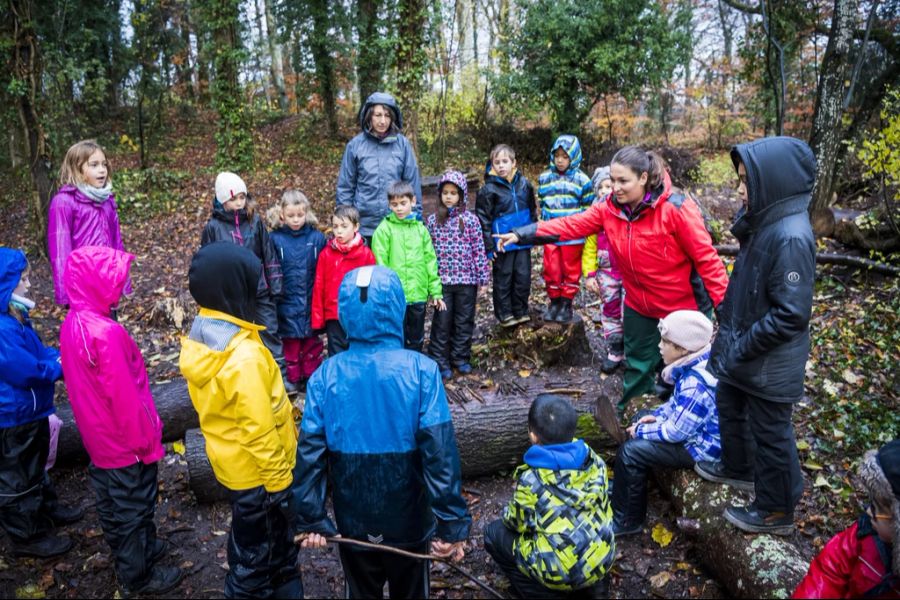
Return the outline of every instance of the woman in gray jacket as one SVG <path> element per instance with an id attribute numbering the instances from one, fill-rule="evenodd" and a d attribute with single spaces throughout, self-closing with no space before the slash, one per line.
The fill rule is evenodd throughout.
<path id="1" fill-rule="evenodd" d="M 370 245 L 372 235 L 383 218 L 389 213 L 386 189 L 389 184 L 395 181 L 404 181 L 412 184 L 416 197 L 415 215 L 421 220 L 421 186 L 418 165 L 410 143 L 402 133 L 402 116 L 395 100 L 389 93 L 377 92 L 368 97 L 359 112 L 359 120 L 362 131 L 348 143 L 343 156 L 337 186 L 337 205 L 352 205 L 360 212 L 360 233 Z"/>

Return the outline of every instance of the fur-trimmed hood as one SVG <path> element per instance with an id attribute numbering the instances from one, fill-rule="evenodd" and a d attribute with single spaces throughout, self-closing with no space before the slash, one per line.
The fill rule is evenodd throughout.
<path id="1" fill-rule="evenodd" d="M 890 501 L 890 510 L 893 517 L 892 530 L 892 572 L 896 574 L 900 573 L 900 494 L 897 493 L 900 488 L 900 466 L 897 457 L 900 452 L 900 439 L 890 442 L 877 451 L 873 450 L 866 453 L 859 469 L 859 473 L 869 494 L 881 502 Z"/>

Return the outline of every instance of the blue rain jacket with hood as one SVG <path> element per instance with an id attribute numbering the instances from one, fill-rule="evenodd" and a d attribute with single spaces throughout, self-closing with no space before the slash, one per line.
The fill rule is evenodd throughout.
<path id="1" fill-rule="evenodd" d="M 416 196 L 415 214 L 421 221 L 422 197 L 419 169 L 410 143 L 402 133 L 402 115 L 394 98 L 387 93 L 377 92 L 370 95 L 359 111 L 359 121 L 362 131 L 347 144 L 343 157 L 338 178 L 336 199 L 337 205 L 353 205 L 360 212 L 360 234 L 370 238 L 383 218 L 390 212 L 386 192 L 388 186 L 395 181 L 406 181 L 412 185 Z M 392 124 L 385 137 L 380 138 L 371 132 L 365 118 L 368 109 L 376 105 L 385 105 L 393 114 Z"/>
<path id="2" fill-rule="evenodd" d="M 339 319 L 349 338 L 349 349 L 326 360 L 308 381 L 294 480 L 294 507 L 298 516 L 298 531 L 333 534 L 336 529 L 326 514 L 326 478 L 330 480 L 337 529 L 343 536 L 395 546 L 415 547 L 433 536 L 452 543 L 466 538 L 472 521 L 461 493 L 460 463 L 448 404 L 437 363 L 423 354 L 403 349 L 403 325 L 406 303 L 399 277 L 385 266 L 355 268 L 343 278 L 339 294 Z"/>
<path id="3" fill-rule="evenodd" d="M 0 346 L 0 428 L 7 428 L 26 424 L 46 417 L 55 412 L 53 401 L 54 395 L 54 382 L 62 376 L 59 350 L 44 346 L 32 327 L 25 310 L 20 309 L 25 319 L 22 323 L 7 311 L 14 292 L 28 263 L 23 251 L 7 248 L 0 248 L 0 338 L 3 342 Z"/>
<path id="4" fill-rule="evenodd" d="M 809 321 L 811 316 L 815 269 L 815 242 L 807 211 L 816 174 L 816 160 L 808 144 L 790 137 L 773 137 L 735 146 L 730 153 L 735 169 L 743 162 L 747 175 L 748 207 L 738 212 L 731 231 L 740 243 L 740 248 L 718 317 L 719 330 L 711 350 L 710 370 L 718 379 L 756 396 L 773 402 L 795 402 L 803 397 L 805 369 L 810 347 Z"/>
<path id="5" fill-rule="evenodd" d="M 287 226 L 283 226 L 271 233 L 270 237 L 275 247 L 281 267 L 283 276 L 282 296 L 277 304 L 278 324 L 278 335 L 283 338 L 306 338 L 313 335 L 311 320 L 312 294 L 318 258 L 327 241 L 325 237 L 316 227 L 306 224 L 298 230 L 293 230 Z"/>

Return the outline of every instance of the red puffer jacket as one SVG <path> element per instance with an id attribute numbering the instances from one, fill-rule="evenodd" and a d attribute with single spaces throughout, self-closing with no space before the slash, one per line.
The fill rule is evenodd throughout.
<path id="1" fill-rule="evenodd" d="M 361 236 L 358 234 L 348 245 L 342 245 L 334 239 L 329 240 L 321 252 L 317 264 L 313 291 L 311 315 L 311 325 L 313 329 L 324 329 L 326 320 L 338 320 L 338 294 L 343 277 L 349 272 L 359 267 L 377 264 L 372 252 L 364 243 Z"/>
<path id="2" fill-rule="evenodd" d="M 662 187 L 655 192 L 651 203 L 641 208 L 633 219 L 609 197 L 577 215 L 539 222 L 536 233 L 538 238 L 558 237 L 561 241 L 583 238 L 602 230 L 606 232 L 610 247 L 622 275 L 626 305 L 642 315 L 653 318 L 663 318 L 675 310 L 684 309 L 707 311 L 720 304 L 723 299 L 728 282 L 727 274 L 707 232 L 699 209 L 693 200 L 680 194 L 673 193 L 670 178 L 666 172 Z"/>
<path id="3" fill-rule="evenodd" d="M 890 575 L 876 542 L 876 534 L 872 529 L 867 517 L 863 517 L 851 526 L 833 537 L 811 563 L 808 572 L 793 594 L 792 598 L 900 598 L 900 579 L 895 575 Z"/>

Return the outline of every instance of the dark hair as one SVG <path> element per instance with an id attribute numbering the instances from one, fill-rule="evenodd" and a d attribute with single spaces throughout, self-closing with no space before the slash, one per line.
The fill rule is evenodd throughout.
<path id="1" fill-rule="evenodd" d="M 366 109 L 363 117 L 364 129 L 371 131 L 372 125 L 372 116 L 375 108 L 380 106 L 390 113 L 391 117 L 391 122 L 386 135 L 394 135 L 400 132 L 400 129 L 397 124 L 397 115 L 393 109 L 387 105 L 381 104 L 373 104 Z"/>
<path id="2" fill-rule="evenodd" d="M 333 217 L 349 220 L 353 225 L 359 225 L 359 213 L 357 209 L 350 205 L 338 205 L 333 212 Z"/>
<path id="3" fill-rule="evenodd" d="M 457 189 L 459 197 L 459 203 L 464 203 L 465 201 L 463 191 L 456 184 L 451 181 L 445 181 L 438 187 L 438 203 L 436 211 L 436 219 L 439 225 L 444 226 L 449 218 L 449 208 L 442 202 L 442 191 L 445 185 L 452 185 Z M 458 218 L 459 229 L 462 234 L 465 230 L 465 224 L 460 214 Z"/>
<path id="4" fill-rule="evenodd" d="M 405 181 L 394 181 L 387 187 L 387 195 L 389 200 L 395 198 L 407 196 L 410 197 L 415 201 L 416 196 L 413 188 L 411 184 Z"/>
<path id="5" fill-rule="evenodd" d="M 619 164 L 629 168 L 639 176 L 644 172 L 648 173 L 648 179 L 646 187 L 647 191 L 653 190 L 662 184 L 663 180 L 663 174 L 667 169 L 666 164 L 660 155 L 652 151 L 646 151 L 637 146 L 626 146 L 619 150 L 612 159 L 611 164 Z"/>
<path id="6" fill-rule="evenodd" d="M 512 147 L 506 144 L 498 144 L 492 148 L 490 154 L 490 158 L 492 162 L 495 158 L 495 157 L 502 153 L 508 154 L 511 159 L 515 160 L 516 156 L 515 152 Z"/>
<path id="7" fill-rule="evenodd" d="M 528 421 L 529 430 L 536 435 L 540 444 L 559 444 L 571 442 L 575 435 L 577 424 L 577 413 L 566 397 L 554 394 L 540 394 L 534 400 L 529 410 Z"/>

